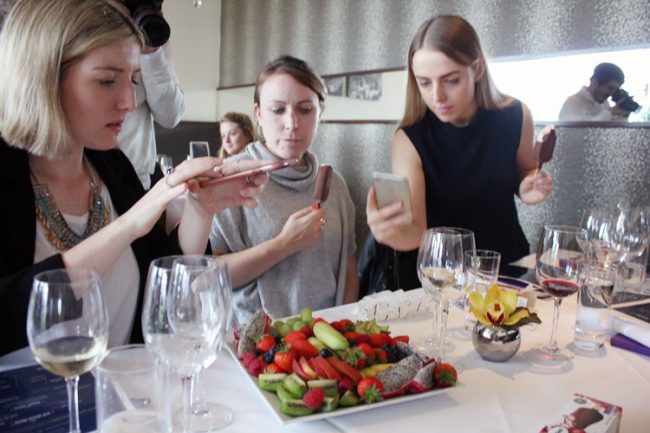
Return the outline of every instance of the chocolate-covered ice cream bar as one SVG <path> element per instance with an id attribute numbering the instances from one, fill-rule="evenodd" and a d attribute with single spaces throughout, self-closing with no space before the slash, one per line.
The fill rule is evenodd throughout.
<path id="1" fill-rule="evenodd" d="M 327 200 L 329 193 L 331 177 L 332 177 L 332 167 L 326 164 L 322 164 L 319 168 L 315 187 L 313 197 L 318 207 Z"/>
<path id="2" fill-rule="evenodd" d="M 537 162 L 537 169 L 540 170 L 543 164 L 551 160 L 554 151 L 556 139 L 556 135 L 555 130 L 553 126 L 547 126 L 542 132 L 542 136 L 541 140 L 535 143 L 533 147 L 534 158 Z"/>

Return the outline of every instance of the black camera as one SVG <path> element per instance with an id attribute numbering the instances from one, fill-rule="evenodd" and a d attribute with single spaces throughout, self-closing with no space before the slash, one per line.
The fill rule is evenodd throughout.
<path id="1" fill-rule="evenodd" d="M 619 88 L 611 97 L 616 104 L 616 106 L 626 111 L 631 112 L 635 112 L 642 107 L 637 103 L 634 100 L 628 93 L 628 92 L 621 88 Z"/>
<path id="2" fill-rule="evenodd" d="M 168 41 L 170 34 L 170 28 L 166 20 L 162 17 L 162 13 L 161 9 L 163 0 L 123 0 L 123 2 L 130 12 L 134 23 L 139 28 L 145 39 L 146 44 L 151 47 L 158 47 L 163 45 Z"/>

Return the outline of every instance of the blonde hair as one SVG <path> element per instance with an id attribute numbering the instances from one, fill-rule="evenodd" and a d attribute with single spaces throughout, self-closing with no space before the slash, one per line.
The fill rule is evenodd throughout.
<path id="1" fill-rule="evenodd" d="M 407 58 L 408 68 L 406 103 L 405 113 L 398 127 L 406 127 L 416 124 L 424 118 L 427 107 L 421 96 L 412 67 L 412 63 L 415 52 L 421 49 L 438 50 L 457 63 L 466 66 L 478 65 L 479 61 L 484 61 L 484 56 L 477 33 L 471 25 L 464 19 L 458 16 L 448 15 L 440 15 L 429 19 L 420 26 L 410 45 Z M 482 78 L 476 82 L 476 91 L 475 96 L 478 107 L 485 109 L 497 109 L 509 105 L 512 100 L 499 92 L 492 80 L 488 70 L 487 64 L 485 64 Z"/>
<path id="2" fill-rule="evenodd" d="M 73 139 L 62 107 L 60 94 L 62 77 L 69 66 L 100 46 L 130 38 L 137 40 L 143 46 L 142 36 L 121 3 L 111 0 L 18 0 L 8 15 L 0 36 L 0 134 L 11 145 L 28 151 L 33 154 L 51 158 L 67 155 Z"/>
<path id="3" fill-rule="evenodd" d="M 220 120 L 221 123 L 226 122 L 230 122 L 236 124 L 242 131 L 248 143 L 250 143 L 257 140 L 257 135 L 253 123 L 251 119 L 248 115 L 242 113 L 234 112 L 227 112 Z M 219 151 L 219 158 L 224 158 L 228 156 L 225 151 L 225 146 L 224 148 L 223 143 Z"/>

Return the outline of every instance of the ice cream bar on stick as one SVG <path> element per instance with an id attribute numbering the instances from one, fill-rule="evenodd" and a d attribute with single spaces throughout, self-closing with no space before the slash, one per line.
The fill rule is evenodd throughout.
<path id="1" fill-rule="evenodd" d="M 534 157 L 537 162 L 537 171 L 541 170 L 543 164 L 551 160 L 553 155 L 556 139 L 556 133 L 553 125 L 549 125 L 544 128 L 541 134 L 541 139 L 534 144 L 533 149 Z"/>
<path id="2" fill-rule="evenodd" d="M 316 203 L 311 207 L 316 208 L 320 208 L 323 203 L 327 200 L 329 193 L 331 177 L 332 177 L 332 167 L 326 164 L 322 164 L 319 168 L 315 187 L 313 197 Z"/>

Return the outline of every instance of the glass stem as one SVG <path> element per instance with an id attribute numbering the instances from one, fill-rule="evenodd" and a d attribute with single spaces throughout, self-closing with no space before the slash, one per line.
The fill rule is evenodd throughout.
<path id="1" fill-rule="evenodd" d="M 562 300 L 562 298 L 556 297 L 554 299 L 554 312 L 552 326 L 552 330 L 550 339 L 549 344 L 549 349 L 553 351 L 558 351 L 557 340 L 557 331 L 558 323 L 559 319 L 560 307 Z"/>
<path id="2" fill-rule="evenodd" d="M 65 379 L 67 387 L 69 418 L 70 433 L 80 433 L 80 428 L 78 406 L 78 383 L 79 379 L 78 375 L 73 377 L 68 377 Z"/>
<path id="3" fill-rule="evenodd" d="M 440 314 L 441 316 L 440 321 L 440 325 L 438 347 L 438 353 L 437 362 L 442 362 L 444 355 L 446 340 L 446 332 L 448 317 L 450 300 L 444 299 L 440 303 Z"/>
<path id="4" fill-rule="evenodd" d="M 440 313 L 440 299 L 437 297 L 433 297 L 433 309 L 432 314 L 433 318 L 432 327 L 432 336 L 431 341 L 432 355 L 434 358 L 438 356 L 437 355 L 436 345 L 438 341 L 438 336 L 440 325 L 439 327 Z"/>
<path id="5" fill-rule="evenodd" d="M 191 432 L 190 424 L 192 409 L 192 395 L 193 391 L 192 390 L 194 383 L 194 375 L 187 376 L 183 376 L 182 380 L 183 402 L 183 432 Z"/>

